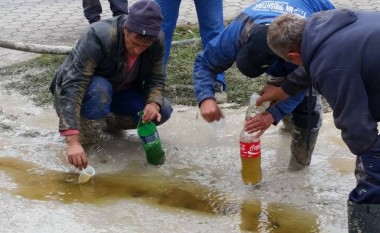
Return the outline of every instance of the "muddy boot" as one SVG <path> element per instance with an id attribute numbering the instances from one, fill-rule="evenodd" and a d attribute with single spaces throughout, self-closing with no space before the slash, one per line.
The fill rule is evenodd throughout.
<path id="1" fill-rule="evenodd" d="M 137 127 L 137 122 L 135 122 L 131 116 L 125 115 L 116 115 L 112 113 L 111 113 L 107 115 L 106 120 L 106 128 L 103 130 L 106 132 L 113 132 L 130 129 L 136 129 Z"/>
<path id="2" fill-rule="evenodd" d="M 292 132 L 294 126 L 292 120 L 292 114 L 289 114 L 285 116 L 282 119 L 282 121 L 283 125 L 281 129 L 285 132 L 290 132 L 288 133 Z"/>
<path id="3" fill-rule="evenodd" d="M 99 142 L 101 130 L 105 127 L 105 123 L 104 119 L 100 120 L 90 120 L 86 118 L 82 117 L 80 119 L 80 133 L 79 138 L 82 145 L 94 144 Z"/>
<path id="4" fill-rule="evenodd" d="M 347 202 L 348 218 L 348 233 L 376 233 L 380 232 L 380 204 L 357 204 L 349 201 Z"/>
<path id="5" fill-rule="evenodd" d="M 312 129 L 310 130 L 310 134 L 309 151 L 307 151 L 307 129 L 305 129 L 294 126 L 292 133 L 291 152 L 291 156 L 288 168 L 289 171 L 295 171 L 300 170 L 309 165 L 311 161 L 312 154 L 316 143 L 319 131 L 319 129 Z"/>

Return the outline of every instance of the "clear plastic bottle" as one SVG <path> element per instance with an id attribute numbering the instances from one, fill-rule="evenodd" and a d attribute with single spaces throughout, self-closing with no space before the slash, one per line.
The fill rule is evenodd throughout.
<path id="1" fill-rule="evenodd" d="M 255 136 L 256 132 L 250 134 L 243 129 L 243 128 L 240 135 L 240 154 L 242 166 L 241 172 L 243 181 L 246 185 L 250 184 L 255 185 L 261 182 L 262 178 L 261 159 L 261 147 L 260 138 Z M 257 93 L 253 93 L 251 97 L 249 106 L 246 113 L 245 119 L 247 120 L 252 117 L 254 114 L 265 110 L 269 104 L 267 103 L 263 103 L 262 106 L 256 107 L 256 101 L 259 96 Z"/>

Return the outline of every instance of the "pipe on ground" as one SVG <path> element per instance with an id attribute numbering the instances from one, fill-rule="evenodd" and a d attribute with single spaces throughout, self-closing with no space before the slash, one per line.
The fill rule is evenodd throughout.
<path id="1" fill-rule="evenodd" d="M 20 42 L 16 42 L 9 40 L 0 39 L 0 47 L 8 49 L 16 50 L 26 52 L 45 54 L 69 54 L 72 49 L 72 47 L 66 46 L 61 46 L 45 45 L 30 43 Z M 198 37 L 193 39 L 189 39 L 177 41 L 172 41 L 172 46 L 177 46 L 187 44 L 194 44 L 201 41 Z"/>

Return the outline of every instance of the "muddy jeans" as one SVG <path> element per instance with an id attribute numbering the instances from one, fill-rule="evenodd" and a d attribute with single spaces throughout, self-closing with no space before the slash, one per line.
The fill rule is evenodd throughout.
<path id="1" fill-rule="evenodd" d="M 116 115 L 127 116 L 131 116 L 134 121 L 138 122 L 139 118 L 137 113 L 145 108 L 145 100 L 143 90 L 139 89 L 130 89 L 117 92 L 113 92 L 111 83 L 106 79 L 100 76 L 95 76 L 87 89 L 82 102 L 81 109 L 81 116 L 91 120 L 98 120 L 106 117 L 109 113 L 113 113 Z M 161 106 L 160 115 L 161 113 L 161 122 L 155 122 L 159 125 L 167 121 L 170 117 L 173 110 L 169 101 L 165 97 L 164 99 L 163 106 Z"/>
<path id="2" fill-rule="evenodd" d="M 359 204 L 365 203 L 368 204 L 380 204 L 380 140 L 379 135 L 376 143 L 370 149 L 363 153 L 357 156 L 355 174 L 357 180 L 357 184 L 354 190 L 350 191 L 349 197 L 350 201 Z"/>

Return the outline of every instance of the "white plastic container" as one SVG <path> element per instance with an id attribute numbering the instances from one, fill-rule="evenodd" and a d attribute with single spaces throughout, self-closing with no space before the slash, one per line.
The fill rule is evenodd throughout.
<path id="1" fill-rule="evenodd" d="M 95 174 L 95 169 L 91 166 L 88 165 L 86 168 L 81 170 L 80 173 L 79 177 L 78 178 L 78 183 L 85 183 L 89 181 Z"/>

